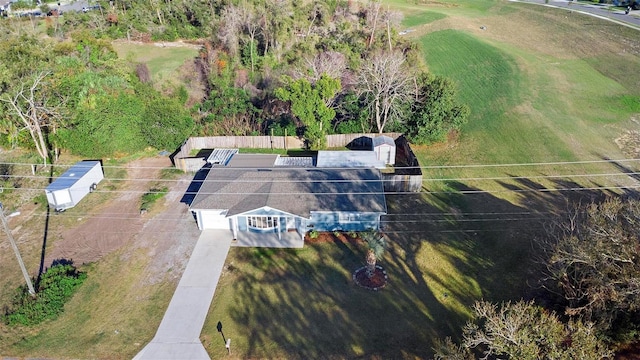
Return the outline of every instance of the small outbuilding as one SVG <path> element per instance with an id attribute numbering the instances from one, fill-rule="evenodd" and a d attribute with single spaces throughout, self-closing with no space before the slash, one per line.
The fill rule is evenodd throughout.
<path id="1" fill-rule="evenodd" d="M 46 195 L 49 205 L 57 211 L 63 211 L 76 205 L 88 194 L 96 189 L 97 186 L 104 177 L 101 161 L 80 161 L 71 167 L 63 174 L 50 184 L 45 190 Z"/>
<path id="2" fill-rule="evenodd" d="M 391 137 L 382 135 L 377 137 L 373 138 L 372 143 L 373 151 L 375 152 L 377 160 L 383 161 L 387 165 L 395 165 L 396 150 L 396 146 L 394 141 Z"/>

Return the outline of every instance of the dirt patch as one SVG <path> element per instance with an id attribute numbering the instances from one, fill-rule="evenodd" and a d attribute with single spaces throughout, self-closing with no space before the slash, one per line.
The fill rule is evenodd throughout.
<path id="1" fill-rule="evenodd" d="M 386 271 L 380 266 L 376 266 L 372 276 L 370 278 L 367 274 L 366 267 L 363 267 L 354 272 L 352 277 L 354 282 L 359 286 L 369 290 L 377 291 L 383 289 L 387 285 L 387 281 L 388 277 Z"/>
<path id="2" fill-rule="evenodd" d="M 127 254 L 138 249 L 144 249 L 151 260 L 147 280 L 154 283 L 164 278 L 168 269 L 176 268 L 182 269 L 198 236 L 199 232 L 193 221 L 189 218 L 187 205 L 179 202 L 190 181 L 190 176 L 186 175 L 179 180 L 167 182 L 169 191 L 159 209 L 151 214 L 141 215 L 139 207 L 141 194 L 148 190 L 158 179 L 162 168 L 172 166 L 167 157 L 154 157 L 134 161 L 127 165 L 127 180 L 124 186 L 118 190 L 116 198 L 103 205 L 75 227 L 59 230 L 60 236 L 48 250 L 45 259 L 45 267 L 55 259 L 62 258 L 73 260 L 77 265 L 98 261 L 103 257 L 130 244 L 131 250 L 123 254 L 126 259 Z"/>
<path id="3" fill-rule="evenodd" d="M 640 157 L 640 130 L 628 130 L 622 134 L 614 140 L 620 149 L 625 155 L 627 157 L 632 159 L 636 159 Z M 638 120 L 634 117 L 631 121 L 637 124 Z"/>
<path id="4" fill-rule="evenodd" d="M 338 231 L 334 232 L 318 232 L 316 237 L 311 238 L 308 232 L 304 237 L 305 244 L 322 243 L 332 242 L 333 243 L 348 243 L 354 245 L 360 245 L 365 242 L 355 233 L 341 232 Z"/>
<path id="5" fill-rule="evenodd" d="M 201 49 L 203 46 L 199 44 L 184 42 L 185 41 L 167 42 L 155 42 L 151 43 L 144 41 L 128 40 L 130 41 L 124 40 L 114 40 L 113 43 L 120 43 L 133 44 L 144 45 L 151 44 L 158 47 L 168 47 L 173 48 L 178 47 L 196 49 Z"/>

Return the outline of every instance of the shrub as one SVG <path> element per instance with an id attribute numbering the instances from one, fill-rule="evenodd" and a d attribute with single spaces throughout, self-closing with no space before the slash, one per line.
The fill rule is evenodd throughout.
<path id="1" fill-rule="evenodd" d="M 310 239 L 314 239 L 318 238 L 319 234 L 317 230 L 310 230 L 309 233 L 309 237 Z"/>
<path id="2" fill-rule="evenodd" d="M 167 186 L 162 188 L 152 188 L 146 193 L 142 195 L 141 207 L 139 208 L 142 210 L 148 210 L 156 201 L 165 196 L 168 191 Z"/>
<path id="3" fill-rule="evenodd" d="M 29 294 L 26 285 L 21 286 L 17 291 L 12 304 L 12 309 L 8 310 L 4 317 L 4 322 L 9 325 L 13 325 L 20 324 L 29 326 L 37 324 L 45 320 L 56 318 L 64 309 L 65 303 L 70 299 L 77 289 L 86 279 L 86 274 L 78 271 L 70 262 L 66 261 L 54 265 L 42 274 L 39 282 L 37 283 L 36 296 L 34 297 Z"/>

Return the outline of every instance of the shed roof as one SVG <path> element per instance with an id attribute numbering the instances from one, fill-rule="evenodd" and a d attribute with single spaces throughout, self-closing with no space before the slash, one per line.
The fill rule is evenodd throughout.
<path id="1" fill-rule="evenodd" d="M 386 145 L 395 147 L 395 141 L 391 137 L 383 135 L 373 138 L 373 147 L 376 147 L 382 145 Z"/>
<path id="2" fill-rule="evenodd" d="M 210 171 L 191 205 L 191 210 L 228 209 L 227 216 L 236 215 L 266 206 L 300 216 L 309 217 L 311 212 L 321 211 L 336 212 L 367 212 L 386 213 L 386 206 L 380 172 L 375 169 L 362 168 L 340 169 L 275 168 L 267 169 L 245 169 L 225 167 L 214 167 Z"/>
<path id="3" fill-rule="evenodd" d="M 318 151 L 316 166 L 324 168 L 342 168 L 365 167 L 386 168 L 384 161 L 378 160 L 375 152 L 371 151 L 330 151 Z"/>
<path id="4" fill-rule="evenodd" d="M 69 169 L 47 186 L 46 191 L 52 192 L 58 190 L 67 189 L 74 185 L 75 183 L 97 165 L 100 165 L 100 161 L 80 161 L 69 168 Z"/>

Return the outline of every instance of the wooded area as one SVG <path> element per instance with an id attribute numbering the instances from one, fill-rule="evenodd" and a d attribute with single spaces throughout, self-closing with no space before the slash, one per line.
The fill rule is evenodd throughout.
<path id="1" fill-rule="evenodd" d="M 427 73 L 416 54 L 416 46 L 398 36 L 396 29 L 402 14 L 384 8 L 375 0 L 365 4 L 348 1 L 292 2 L 276 0 L 231 2 L 210 0 L 205 2 L 173 1 L 99 1 L 100 11 L 73 12 L 36 19 L 38 26 L 19 18 L 10 18 L 0 22 L 1 99 L 0 145 L 8 147 L 20 146 L 36 149 L 43 162 L 54 161 L 61 150 L 88 157 L 100 157 L 134 153 L 148 146 L 161 150 L 174 151 L 188 136 L 281 135 L 301 136 L 312 149 L 325 148 L 324 135 L 388 131 L 403 132 L 414 144 L 445 140 L 449 132 L 458 130 L 468 114 L 468 108 L 458 104 L 452 83 Z M 170 82 L 161 82 L 153 79 L 146 63 L 133 63 L 116 55 L 110 41 L 124 38 L 145 41 L 191 40 L 201 45 L 200 55 L 183 65 L 187 75 Z"/>

